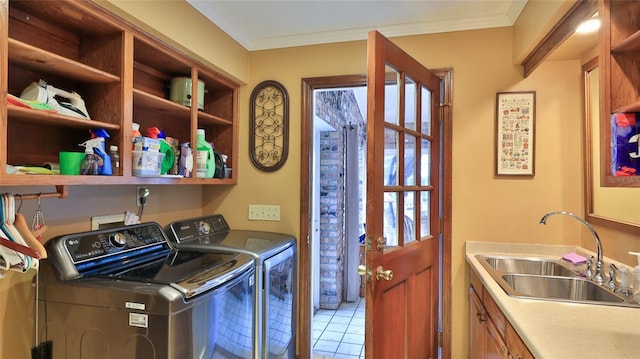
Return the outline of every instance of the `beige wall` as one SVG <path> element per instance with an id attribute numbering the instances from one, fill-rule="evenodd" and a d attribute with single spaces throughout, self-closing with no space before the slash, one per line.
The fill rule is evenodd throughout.
<path id="1" fill-rule="evenodd" d="M 465 358 L 467 353 L 467 271 L 464 258 L 464 242 L 470 240 L 537 243 L 579 244 L 586 231 L 579 224 L 559 218 L 552 218 L 546 227 L 537 224 L 543 213 L 553 210 L 566 210 L 582 214 L 582 157 L 580 87 L 580 64 L 578 60 L 543 64 L 527 79 L 522 78 L 522 68 L 513 64 L 512 28 L 495 29 L 398 38 L 393 40 L 426 66 L 432 68 L 453 67 L 453 153 L 452 334 L 452 358 Z M 366 46 L 364 41 L 247 53 L 183 2 L 147 2 L 112 1 L 108 6 L 163 34 L 167 41 L 188 47 L 188 51 L 212 63 L 247 85 L 241 88 L 239 101 L 240 129 L 239 184 L 231 187 L 171 186 L 151 186 L 152 192 L 144 220 L 159 221 L 163 226 L 174 219 L 215 212 L 223 213 L 233 227 L 262 229 L 299 234 L 299 211 L 301 78 L 332 75 L 361 74 L 366 72 Z M 536 177 L 514 179 L 494 177 L 494 112 L 496 91 L 533 90 L 537 92 Z M 280 81 L 290 94 L 290 149 L 288 161 L 283 168 L 273 173 L 260 172 L 251 165 L 248 156 L 248 101 L 251 90 L 260 82 L 267 79 Z M 43 205 L 50 228 L 45 237 L 88 229 L 90 216 L 135 210 L 135 186 L 70 187 L 70 198 L 44 200 Z M 16 318 L 32 318 L 33 291 L 30 276 L 10 273 L 0 283 L 0 317 L 3 334 L 0 338 L 0 357 L 28 357 L 33 337 L 30 325 L 14 326 Z M 247 205 L 254 204 L 280 204 L 282 221 L 278 222 L 251 222 L 247 220 Z M 619 251 L 612 248 L 638 247 L 638 240 L 608 231 L 604 237 L 606 254 Z M 40 189 L 1 187 L 2 192 L 36 192 Z M 33 201 L 28 201 L 22 211 L 28 218 L 33 212 Z M 193 23 L 204 29 L 194 36 Z M 584 247 L 593 247 L 587 240 Z"/>

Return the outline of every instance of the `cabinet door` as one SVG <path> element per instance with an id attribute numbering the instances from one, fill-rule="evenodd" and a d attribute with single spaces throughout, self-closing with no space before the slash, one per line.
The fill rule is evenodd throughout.
<path id="1" fill-rule="evenodd" d="M 527 347 L 511 325 L 507 323 L 506 330 L 506 343 L 509 350 L 509 359 L 534 359 L 534 356 L 530 352 Z"/>
<path id="2" fill-rule="evenodd" d="M 496 326 L 490 317 L 486 322 L 486 354 L 484 357 L 488 359 L 506 359 L 509 352 L 505 343 Z"/>
<path id="3" fill-rule="evenodd" d="M 485 359 L 486 332 L 486 315 L 480 299 L 474 289 L 470 286 L 469 293 L 469 359 Z"/>

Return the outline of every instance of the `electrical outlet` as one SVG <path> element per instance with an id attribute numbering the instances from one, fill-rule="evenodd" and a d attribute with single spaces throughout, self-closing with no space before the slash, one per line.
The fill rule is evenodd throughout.
<path id="1" fill-rule="evenodd" d="M 137 186 L 136 189 L 136 202 L 138 207 L 142 206 L 144 201 L 145 206 L 148 202 L 148 198 L 150 195 L 150 191 L 148 187 L 144 186 Z"/>
<path id="2" fill-rule="evenodd" d="M 248 219 L 251 220 L 276 221 L 280 221 L 280 205 L 256 205 L 250 204 L 249 207 Z"/>

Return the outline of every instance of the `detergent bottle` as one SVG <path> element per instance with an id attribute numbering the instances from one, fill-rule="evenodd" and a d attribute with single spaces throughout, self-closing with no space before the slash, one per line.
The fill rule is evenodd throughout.
<path id="1" fill-rule="evenodd" d="M 205 129 L 197 129 L 196 156 L 196 174 L 195 178 L 213 178 L 215 171 L 215 161 L 213 149 L 210 143 L 207 142 L 205 138 Z"/>

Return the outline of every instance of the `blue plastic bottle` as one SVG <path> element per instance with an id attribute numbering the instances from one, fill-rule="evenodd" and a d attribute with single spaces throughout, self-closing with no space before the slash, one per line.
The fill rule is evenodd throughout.
<path id="1" fill-rule="evenodd" d="M 213 149 L 211 145 L 206 141 L 205 136 L 205 129 L 198 129 L 197 134 L 196 151 L 197 151 L 196 155 L 195 178 L 213 178 L 215 171 L 215 161 Z"/>

